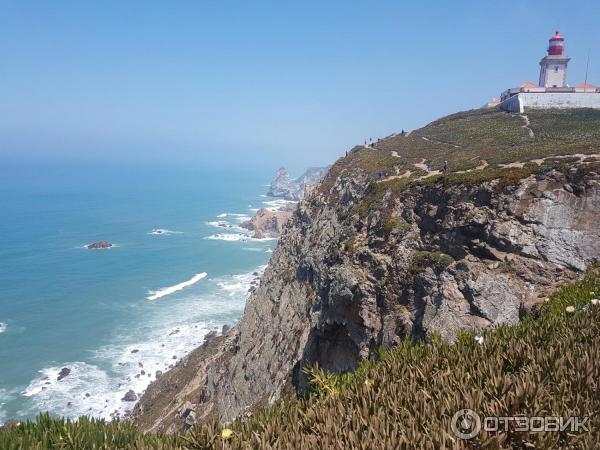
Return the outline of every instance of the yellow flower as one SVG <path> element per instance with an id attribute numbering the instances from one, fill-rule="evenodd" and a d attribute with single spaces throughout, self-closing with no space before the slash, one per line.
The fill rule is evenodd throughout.
<path id="1" fill-rule="evenodd" d="M 226 428 L 224 430 L 223 428 L 221 435 L 222 439 L 226 440 L 230 438 L 232 436 L 233 432 L 233 430 Z"/>
<path id="2" fill-rule="evenodd" d="M 374 385 L 374 381 L 369 379 L 365 379 L 364 384 L 365 386 L 370 387 Z"/>
<path id="3" fill-rule="evenodd" d="M 565 310 L 566 310 L 567 313 L 574 313 L 575 311 L 575 307 L 573 306 L 567 306 Z"/>
<path id="4" fill-rule="evenodd" d="M 546 297 L 544 300 L 545 303 L 546 301 L 546 303 L 550 301 L 550 298 Z"/>

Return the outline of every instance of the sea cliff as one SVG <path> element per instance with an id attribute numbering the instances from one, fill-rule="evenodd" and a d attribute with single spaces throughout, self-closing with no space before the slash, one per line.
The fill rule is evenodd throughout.
<path id="1" fill-rule="evenodd" d="M 547 294 L 561 284 L 579 277 L 592 262 L 600 258 L 600 111 L 538 112 L 525 118 L 489 109 L 462 113 L 444 118 L 408 135 L 393 135 L 372 146 L 358 146 L 334 164 L 320 183 L 303 198 L 283 229 L 280 241 L 258 286 L 249 297 L 239 324 L 200 347 L 152 384 L 139 401 L 131 417 L 144 430 L 171 432 L 213 418 L 226 421 L 252 414 L 253 409 L 309 387 L 304 369 L 317 365 L 327 371 L 342 372 L 354 369 L 360 360 L 376 358 L 378 349 L 395 346 L 408 336 L 423 341 L 435 334 L 451 342 L 459 329 L 483 329 L 517 322 L 527 313 L 536 310 Z"/>

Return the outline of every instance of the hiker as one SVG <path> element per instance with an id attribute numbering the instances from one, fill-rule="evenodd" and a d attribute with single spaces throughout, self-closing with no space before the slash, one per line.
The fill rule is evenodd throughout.
<path id="1" fill-rule="evenodd" d="M 401 134 L 401 136 L 405 136 L 405 134 L 406 134 L 404 129 L 402 129 Z"/>
<path id="2" fill-rule="evenodd" d="M 446 159 L 444 162 L 443 170 L 444 172 L 448 170 L 448 162 Z"/>
<path id="3" fill-rule="evenodd" d="M 430 172 L 433 170 L 433 165 L 431 161 L 429 161 L 428 163 L 427 161 L 426 168 L 427 166 L 427 171 Z"/>

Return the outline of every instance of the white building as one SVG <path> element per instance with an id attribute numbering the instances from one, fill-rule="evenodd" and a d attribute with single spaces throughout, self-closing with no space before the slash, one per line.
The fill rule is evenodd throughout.
<path id="1" fill-rule="evenodd" d="M 587 83 L 579 84 L 574 87 L 569 86 L 567 82 L 567 70 L 570 59 L 564 54 L 564 37 L 557 31 L 555 35 L 550 38 L 547 54 L 540 62 L 540 71 L 539 84 L 527 82 L 516 88 L 509 89 L 502 93 L 498 107 L 508 112 L 523 113 L 526 108 L 600 108 L 600 88 Z"/>

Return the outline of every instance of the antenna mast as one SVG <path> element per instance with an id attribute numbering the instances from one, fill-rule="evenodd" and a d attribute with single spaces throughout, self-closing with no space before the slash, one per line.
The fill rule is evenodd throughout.
<path id="1" fill-rule="evenodd" d="M 588 54 L 587 61 L 585 78 L 584 87 L 584 92 L 588 91 L 587 90 L 587 83 L 589 70 L 590 58 L 590 49 L 588 49 Z"/>

